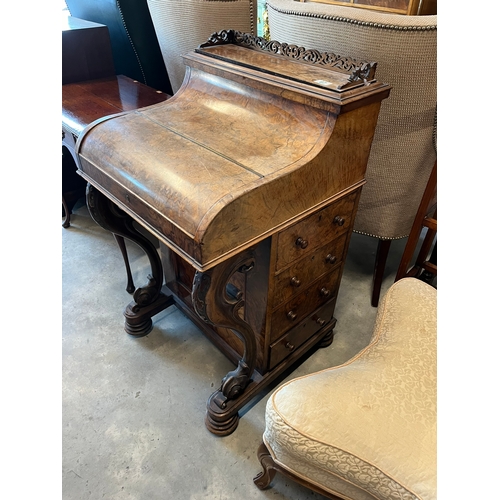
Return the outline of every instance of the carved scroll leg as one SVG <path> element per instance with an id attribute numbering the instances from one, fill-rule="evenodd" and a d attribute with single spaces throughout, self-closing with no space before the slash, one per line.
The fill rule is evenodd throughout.
<path id="1" fill-rule="evenodd" d="M 261 443 L 257 452 L 258 458 L 262 466 L 263 471 L 253 478 L 254 483 L 258 488 L 262 490 L 267 488 L 275 477 L 276 473 L 275 465 L 273 459 L 264 443 Z"/>
<path id="2" fill-rule="evenodd" d="M 148 285 L 136 289 L 133 295 L 133 301 L 125 308 L 125 331 L 131 335 L 138 337 L 146 336 L 152 329 L 152 317 L 174 303 L 173 298 L 160 292 L 163 282 L 163 270 L 160 257 L 155 247 L 147 238 L 137 231 L 133 225 L 133 219 L 119 208 L 98 190 L 89 184 L 87 188 L 86 199 L 89 212 L 96 223 L 116 236 L 129 239 L 139 245 L 145 252 L 148 257 L 151 268 L 151 273 L 148 277 Z"/>
<path id="3" fill-rule="evenodd" d="M 127 283 L 126 290 L 129 294 L 133 294 L 135 290 L 135 287 L 131 270 L 124 238 L 120 235 L 114 234 L 115 239 L 118 245 L 123 257 L 126 269 L 127 277 Z"/>
<path id="4" fill-rule="evenodd" d="M 223 379 L 219 390 L 212 394 L 207 403 L 207 413 L 205 421 L 207 428 L 213 433 L 219 435 L 228 435 L 236 429 L 239 419 L 238 406 L 229 404 L 242 395 L 251 379 L 256 363 L 257 348 L 255 335 L 248 323 L 239 317 L 239 311 L 244 303 L 240 294 L 236 296 L 228 293 L 228 284 L 231 277 L 235 272 L 248 272 L 254 267 L 254 256 L 252 250 L 248 250 L 204 273 L 197 272 L 194 279 L 192 297 L 195 310 L 203 320 L 217 327 L 222 327 L 230 329 L 242 339 L 244 346 L 244 351 L 236 369 L 228 373 Z"/>

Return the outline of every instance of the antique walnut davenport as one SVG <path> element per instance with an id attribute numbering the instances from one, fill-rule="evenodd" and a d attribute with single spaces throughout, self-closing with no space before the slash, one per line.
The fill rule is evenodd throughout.
<path id="1" fill-rule="evenodd" d="M 152 316 L 174 304 L 184 311 L 237 367 L 223 378 L 220 388 L 208 398 L 206 424 L 210 431 L 221 436 L 233 432 L 239 421 L 238 411 L 283 371 L 313 347 L 330 345 L 336 320 L 333 315 L 343 267 L 381 101 L 389 95 L 390 86 L 375 80 L 375 64 L 278 43 L 231 30 L 214 33 L 207 42 L 185 56 L 186 74 L 182 88 L 168 101 L 138 110 L 120 113 L 91 123 L 79 137 L 77 145 L 82 176 L 88 180 L 87 205 L 94 220 L 104 228 L 138 243 L 148 255 L 152 269 L 147 285 L 137 289 L 125 312 L 125 331 L 134 336 L 145 336 L 152 330 Z M 153 245 L 136 230 L 134 220 L 160 239 L 161 258 Z"/>

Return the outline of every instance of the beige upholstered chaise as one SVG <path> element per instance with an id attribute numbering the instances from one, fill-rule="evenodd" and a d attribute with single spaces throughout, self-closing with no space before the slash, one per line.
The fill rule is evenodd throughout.
<path id="1" fill-rule="evenodd" d="M 151 16 L 158 40 L 174 93 L 178 91 L 183 81 L 185 73 L 185 65 L 181 57 L 206 41 L 212 33 L 225 29 L 232 29 L 252 34 L 256 34 L 256 19 L 257 11 L 256 0 L 147 0 Z"/>
<path id="2" fill-rule="evenodd" d="M 267 7 L 271 39 L 281 42 L 378 63 L 377 79 L 392 86 L 391 95 L 382 105 L 367 167 L 367 183 L 363 189 L 353 231 L 377 238 L 379 242 L 375 267 L 372 305 L 377 306 L 388 251 L 392 240 L 408 236 L 428 179 L 436 158 L 435 143 L 435 128 L 437 101 L 437 16 L 408 16 L 376 12 L 364 9 L 290 0 L 267 0 Z"/>
<path id="3" fill-rule="evenodd" d="M 266 427 L 259 455 L 264 471 L 254 479 L 259 488 L 268 487 L 277 470 L 329 497 L 353 500 L 431 500 L 436 498 L 436 337 L 437 331 L 436 290 L 429 285 L 414 278 L 405 278 L 393 284 L 380 304 L 371 344 L 345 364 L 292 380 L 278 388 L 269 399 L 266 408 Z"/>

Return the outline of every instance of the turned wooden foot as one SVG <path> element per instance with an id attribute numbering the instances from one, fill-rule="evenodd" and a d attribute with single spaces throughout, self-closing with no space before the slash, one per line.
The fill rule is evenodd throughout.
<path id="1" fill-rule="evenodd" d="M 238 425 L 239 421 L 239 417 L 238 412 L 227 417 L 227 419 L 219 421 L 214 419 L 211 413 L 208 410 L 205 416 L 205 424 L 208 430 L 212 433 L 219 436 L 226 436 L 234 432 Z M 207 405 L 210 406 L 210 401 Z"/>
<path id="2" fill-rule="evenodd" d="M 330 346 L 332 344 L 334 336 L 334 332 L 333 327 L 332 329 L 328 331 L 321 341 L 318 343 L 318 347 L 323 348 Z"/>

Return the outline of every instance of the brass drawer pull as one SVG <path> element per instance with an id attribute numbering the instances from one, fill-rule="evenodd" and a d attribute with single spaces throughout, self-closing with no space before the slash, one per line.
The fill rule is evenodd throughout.
<path id="1" fill-rule="evenodd" d="M 297 315 L 292 311 L 294 310 L 292 310 L 287 313 L 287 318 L 291 320 L 292 321 L 294 321 L 297 317 Z"/>
<path id="2" fill-rule="evenodd" d="M 325 287 L 323 287 L 320 291 L 320 295 L 324 296 L 322 297 L 327 297 L 329 296 L 331 292 Z"/>
<path id="3" fill-rule="evenodd" d="M 330 264 L 334 264 L 336 262 L 337 258 L 337 257 L 331 254 L 328 254 L 326 257 L 326 261 L 330 263 Z"/>
<path id="4" fill-rule="evenodd" d="M 294 345 L 289 342 L 287 342 L 285 346 L 285 347 L 291 351 L 295 349 L 295 345 Z"/>
<path id="5" fill-rule="evenodd" d="M 290 280 L 290 284 L 295 287 L 299 287 L 301 285 L 301 281 L 295 276 L 293 276 Z"/>
<path id="6" fill-rule="evenodd" d="M 338 225 L 339 226 L 343 226 L 346 220 L 338 215 L 333 219 L 333 223 Z"/>
<path id="7" fill-rule="evenodd" d="M 301 248 L 304 249 L 308 246 L 308 241 L 303 239 L 304 238 L 298 237 L 295 243 L 295 244 Z"/>

